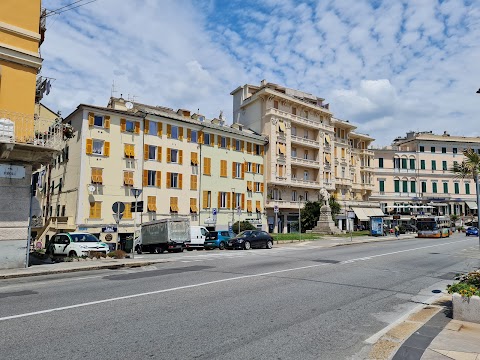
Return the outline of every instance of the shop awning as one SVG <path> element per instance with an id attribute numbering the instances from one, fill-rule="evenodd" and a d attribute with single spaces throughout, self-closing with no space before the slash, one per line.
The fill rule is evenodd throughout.
<path id="1" fill-rule="evenodd" d="M 360 220 L 358 221 L 369 221 L 369 217 L 368 216 L 365 212 L 365 208 L 353 207 L 352 208 L 352 209 L 355 213 L 356 217 Z"/>
<path id="2" fill-rule="evenodd" d="M 469 210 L 477 210 L 477 204 L 475 202 L 471 201 L 465 201 L 466 205 L 471 209 Z"/>
<path id="3" fill-rule="evenodd" d="M 363 208 L 364 213 L 368 216 L 371 217 L 381 217 L 386 216 L 380 208 Z"/>

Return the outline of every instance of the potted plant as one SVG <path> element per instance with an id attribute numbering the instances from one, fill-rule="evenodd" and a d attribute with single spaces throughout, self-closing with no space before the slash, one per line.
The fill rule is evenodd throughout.
<path id="1" fill-rule="evenodd" d="M 64 139 L 69 139 L 74 138 L 75 134 L 74 133 L 74 128 L 69 124 L 64 124 L 63 129 L 63 135 Z"/>
<path id="2" fill-rule="evenodd" d="M 453 314 L 453 318 L 456 320 L 460 320 L 478 323 L 480 323 L 480 268 L 478 270 L 461 275 L 456 278 L 459 282 L 449 285 L 447 288 L 448 293 L 452 294 Z"/>

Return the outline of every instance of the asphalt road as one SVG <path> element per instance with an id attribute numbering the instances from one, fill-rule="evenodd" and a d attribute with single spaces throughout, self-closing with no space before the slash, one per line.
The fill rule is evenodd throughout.
<path id="1" fill-rule="evenodd" d="M 377 334 L 420 304 L 431 300 L 437 290 L 444 290 L 455 274 L 480 266 L 478 240 L 458 235 L 446 239 L 412 239 L 345 246 L 327 249 L 318 247 L 313 243 L 269 250 L 194 252 L 175 255 L 175 261 L 139 269 L 96 271 L 0 281 L 0 359 L 6 359 L 303 359 L 364 359 Z"/>

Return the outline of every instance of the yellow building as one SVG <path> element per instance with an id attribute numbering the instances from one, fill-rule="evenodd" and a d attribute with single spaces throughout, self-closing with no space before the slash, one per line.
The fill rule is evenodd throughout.
<path id="1" fill-rule="evenodd" d="M 37 84 L 37 75 L 43 63 L 38 50 L 43 40 L 45 31 L 45 19 L 40 0 L 1 0 L 0 5 L 0 203 L 16 205 L 0 210 L 0 268 L 8 268 L 24 266 L 28 234 L 31 179 L 32 170 L 50 161 L 62 144 L 63 134 L 63 127 L 61 123 L 35 115 L 35 101 L 42 89 Z"/>

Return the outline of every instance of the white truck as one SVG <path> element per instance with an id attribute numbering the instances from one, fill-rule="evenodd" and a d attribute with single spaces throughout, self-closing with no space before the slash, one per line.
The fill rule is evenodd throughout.
<path id="1" fill-rule="evenodd" d="M 140 237 L 136 241 L 135 249 L 139 255 L 143 252 L 158 253 L 162 253 L 166 251 L 171 252 L 182 252 L 185 247 L 185 243 L 190 240 L 190 223 L 188 219 L 163 219 L 142 224 Z"/>
<path id="2" fill-rule="evenodd" d="M 190 236 L 189 241 L 186 242 L 186 248 L 188 251 L 192 251 L 193 249 L 202 250 L 204 249 L 204 245 L 206 238 L 209 233 L 209 232 L 205 227 L 201 226 L 191 226 L 190 229 Z"/>

